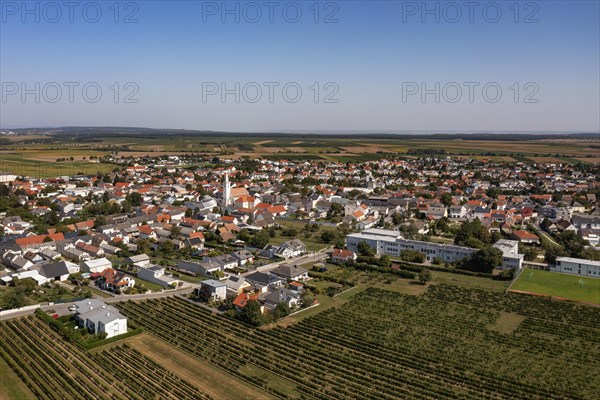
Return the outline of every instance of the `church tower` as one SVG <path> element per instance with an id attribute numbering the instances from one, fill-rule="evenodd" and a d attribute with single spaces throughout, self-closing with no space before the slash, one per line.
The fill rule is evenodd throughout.
<path id="1" fill-rule="evenodd" d="M 225 180 L 223 184 L 222 206 L 224 209 L 232 204 L 231 193 L 231 184 L 228 177 L 229 173 L 227 171 L 225 174 Z"/>

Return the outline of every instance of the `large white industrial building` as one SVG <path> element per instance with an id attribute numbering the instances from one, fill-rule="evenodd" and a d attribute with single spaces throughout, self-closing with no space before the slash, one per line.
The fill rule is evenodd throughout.
<path id="1" fill-rule="evenodd" d="M 566 257 L 557 257 L 555 271 L 558 272 L 577 275 L 600 278 L 600 261 L 594 261 L 590 260 Z"/>
<path id="2" fill-rule="evenodd" d="M 358 246 L 360 242 L 365 242 L 379 254 L 398 258 L 403 250 L 412 250 L 422 252 L 426 257 L 427 261 L 433 261 L 436 257 L 445 262 L 452 262 L 464 259 L 477 251 L 477 249 L 468 247 L 404 239 L 398 231 L 378 229 L 368 229 L 358 233 L 353 233 L 346 236 L 346 249 L 356 252 L 358 251 Z M 523 255 L 518 253 L 518 242 L 510 240 L 503 239 L 492 245 L 502 251 L 503 255 L 503 263 L 500 269 L 509 269 L 514 268 L 518 270 L 522 267 Z"/>

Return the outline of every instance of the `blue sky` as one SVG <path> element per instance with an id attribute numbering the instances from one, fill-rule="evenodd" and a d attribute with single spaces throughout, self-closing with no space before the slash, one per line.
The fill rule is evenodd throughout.
<path id="1" fill-rule="evenodd" d="M 599 1 L 478 2 L 471 15 L 463 2 L 427 2 L 428 15 L 422 2 L 382 1 L 274 2 L 272 22 L 265 2 L 225 2 L 234 13 L 222 15 L 224 2 L 168 1 L 112 2 L 78 2 L 70 21 L 69 10 L 57 2 L 58 8 L 43 2 L 0 2 L 0 78 L 2 85 L 0 124 L 3 128 L 45 126 L 134 126 L 239 131 L 480 131 L 600 131 L 600 84 Z M 66 82 L 74 82 L 72 102 Z M 263 96 L 255 102 L 258 86 Z M 274 98 L 269 102 L 269 84 Z M 222 99 L 222 89 L 231 91 Z M 128 15 L 132 23 L 123 23 Z"/>

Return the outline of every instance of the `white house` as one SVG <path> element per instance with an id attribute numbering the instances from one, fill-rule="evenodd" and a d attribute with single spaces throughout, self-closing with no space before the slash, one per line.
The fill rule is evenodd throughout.
<path id="1" fill-rule="evenodd" d="M 206 280 L 201 282 L 201 287 L 196 289 L 195 290 L 197 295 L 205 294 L 209 298 L 213 300 L 225 300 L 227 293 L 227 286 L 223 283 L 212 279 L 210 280 Z"/>
<path id="2" fill-rule="evenodd" d="M 154 283 L 158 284 L 165 287 L 177 287 L 179 281 L 176 279 L 169 276 L 165 275 L 165 268 L 157 265 L 151 265 L 147 267 L 141 267 L 139 268 L 137 276 L 141 279 Z"/>
<path id="3" fill-rule="evenodd" d="M 127 333 L 127 318 L 123 315 L 115 308 L 106 304 L 100 300 L 92 299 L 86 299 L 76 303 L 76 310 L 77 314 L 76 318 L 79 326 L 84 327 L 91 333 L 96 334 L 103 332 L 107 334 L 106 338 L 110 338 L 122 334 Z"/>
<path id="4" fill-rule="evenodd" d="M 305 280 L 309 279 L 308 272 L 307 270 L 301 267 L 294 265 L 283 265 L 270 272 L 276 275 L 285 279 L 294 281 L 298 281 Z"/>
<path id="5" fill-rule="evenodd" d="M 286 258 L 284 259 L 300 256 L 306 252 L 306 248 L 305 244 L 301 241 L 297 239 L 293 239 L 278 246 L 277 250 L 275 252 L 276 257 Z"/>
<path id="6" fill-rule="evenodd" d="M 585 276 L 600 278 L 600 261 L 595 261 L 575 258 L 565 257 L 557 257 L 556 262 L 556 267 L 554 271 L 564 273 Z"/>
<path id="7" fill-rule="evenodd" d="M 81 271 L 85 272 L 94 273 L 99 273 L 103 271 L 108 268 L 112 268 L 112 264 L 111 261 L 104 257 L 105 258 L 101 258 L 82 262 L 80 265 Z"/>
<path id="8" fill-rule="evenodd" d="M 231 275 L 225 282 L 226 287 L 230 294 L 236 295 L 242 293 L 246 289 L 250 288 L 252 285 L 248 282 L 246 280 L 243 275 Z"/>
<path id="9" fill-rule="evenodd" d="M 141 255 L 137 255 L 131 256 L 127 258 L 127 262 L 136 266 L 141 267 L 146 267 L 150 265 L 150 257 L 146 254 L 139 254 Z"/>

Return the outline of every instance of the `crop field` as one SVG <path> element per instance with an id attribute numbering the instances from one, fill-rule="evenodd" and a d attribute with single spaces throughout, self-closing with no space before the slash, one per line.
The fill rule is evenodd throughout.
<path id="1" fill-rule="evenodd" d="M 444 150 L 456 156 L 484 160 L 502 162 L 531 161 L 554 163 L 593 163 L 598 162 L 598 148 L 600 141 L 589 139 L 546 139 L 540 140 L 530 139 L 517 141 L 501 140 L 427 139 L 417 138 L 372 138 L 345 136 L 334 137 L 313 135 L 253 136 L 249 135 L 243 136 L 212 134 L 192 135 L 133 135 L 124 133 L 120 135 L 67 136 L 33 135 L 12 137 L 0 147 L 0 170 L 20 175 L 43 176 L 58 176 L 72 171 L 88 173 L 105 172 L 115 167 L 110 165 L 88 163 L 87 158 L 115 153 L 117 157 L 128 156 L 195 154 L 214 155 L 225 158 L 236 159 L 242 157 L 297 161 L 314 160 L 348 162 L 360 162 L 376 160 L 387 155 L 407 156 L 406 152 L 417 150 Z M 73 156 L 75 161 L 55 163 L 56 158 Z"/>
<path id="2" fill-rule="evenodd" d="M 114 165 L 99 163 L 94 163 L 84 160 L 83 157 L 93 155 L 100 156 L 95 152 L 76 151 L 72 152 L 67 150 L 61 151 L 21 150 L 19 151 L 4 152 L 0 151 L 0 172 L 11 172 L 20 176 L 49 177 L 63 176 L 66 175 L 71 176 L 79 173 L 88 174 L 94 174 L 98 172 L 106 172 L 111 171 L 116 167 Z M 56 162 L 57 158 L 71 157 L 75 157 L 73 161 Z"/>
<path id="3" fill-rule="evenodd" d="M 547 296 L 586 302 L 600 305 L 600 279 L 596 278 L 578 276 L 547 271 L 536 270 L 527 268 L 521 273 L 515 282 L 511 285 L 510 290 L 520 291 Z"/>
<path id="4" fill-rule="evenodd" d="M 295 399 L 437 399 L 441 398 L 482 399 L 557 399 L 571 398 L 594 399 L 600 390 L 600 381 L 590 378 L 600 373 L 600 308 L 553 302 L 540 298 L 444 285 L 431 285 L 423 296 L 414 296 L 370 287 L 357 293 L 341 306 L 328 309 L 292 325 L 265 330 L 252 328 L 236 321 L 212 314 L 182 299 L 175 298 L 119 303 L 120 310 L 145 328 L 148 332 L 182 350 L 269 392 L 280 398 Z"/>
<path id="5" fill-rule="evenodd" d="M 163 399 L 211 399 L 195 387 L 165 369 L 126 344 L 92 354 L 86 352 L 66 341 L 51 329 L 47 323 L 37 316 L 29 316 L 13 320 L 0 322 L 0 357 L 26 385 L 18 393 L 13 390 L 12 394 L 14 399 L 54 399 L 58 400 L 71 399 L 153 399 L 159 397 Z"/>
<path id="6" fill-rule="evenodd" d="M 360 287 L 342 294 L 339 304 L 314 312 L 290 323 L 257 329 L 223 316 L 213 314 L 179 297 L 123 302 L 115 305 L 131 320 L 145 328 L 146 333 L 87 352 L 66 341 L 36 315 L 0 322 L 0 366 L 13 386 L 5 392 L 8 399 L 30 398 L 49 399 L 206 399 L 210 398 L 305 399 L 595 399 L 600 389 L 600 381 L 591 378 L 600 373 L 600 308 L 550 300 L 545 298 L 433 283 L 414 295 L 372 287 Z"/>

